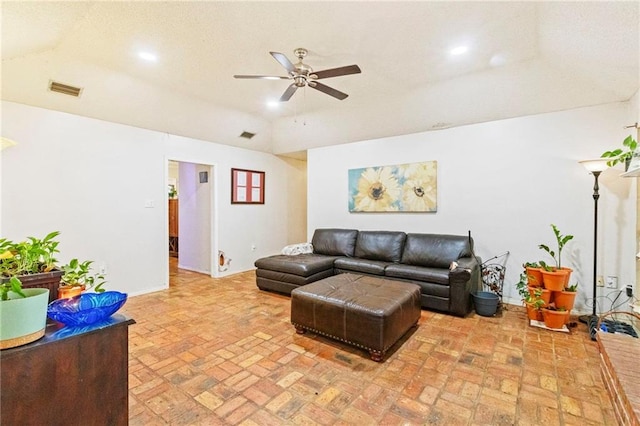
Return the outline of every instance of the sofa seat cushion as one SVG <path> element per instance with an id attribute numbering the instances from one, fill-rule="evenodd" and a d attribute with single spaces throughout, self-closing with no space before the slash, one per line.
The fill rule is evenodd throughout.
<path id="1" fill-rule="evenodd" d="M 389 264 L 385 270 L 385 276 L 392 278 L 399 278 L 445 285 L 449 285 L 449 269 L 425 267 L 421 267 L 417 266 L 400 264 Z"/>
<path id="2" fill-rule="evenodd" d="M 448 302 L 451 296 L 451 287 L 447 285 L 437 284 L 421 281 L 406 280 L 409 282 L 413 283 L 417 285 L 421 288 L 421 294 L 439 298 Z M 390 278 L 388 279 L 401 280 L 400 278 Z"/>
<path id="3" fill-rule="evenodd" d="M 399 262 L 401 258 L 406 237 L 405 232 L 383 231 L 360 231 L 357 236 L 354 257 L 358 258 L 390 262 Z"/>
<path id="4" fill-rule="evenodd" d="M 333 269 L 326 270 L 307 276 L 303 276 L 282 272 L 263 269 L 256 269 L 256 277 L 271 280 L 271 281 L 292 284 L 299 286 L 305 285 L 319 280 L 334 275 Z"/>
<path id="5" fill-rule="evenodd" d="M 356 258 L 349 258 L 344 257 L 335 259 L 334 266 L 338 273 L 347 271 L 352 272 L 356 272 L 373 275 L 384 275 L 385 268 L 392 263 L 386 262 Z"/>
<path id="6" fill-rule="evenodd" d="M 308 277 L 321 272 L 329 270 L 333 271 L 333 266 L 336 256 L 327 256 L 315 254 L 301 254 L 296 256 L 276 255 L 262 258 L 255 261 L 255 266 L 259 269 L 263 269 L 296 275 L 304 277 Z"/>

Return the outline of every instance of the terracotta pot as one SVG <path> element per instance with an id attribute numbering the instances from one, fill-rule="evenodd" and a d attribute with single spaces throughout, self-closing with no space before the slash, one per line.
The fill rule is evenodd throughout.
<path id="1" fill-rule="evenodd" d="M 543 321 L 542 312 L 540 309 L 536 309 L 532 304 L 526 303 L 525 304 L 525 305 L 527 309 L 527 315 L 530 320 Z"/>
<path id="2" fill-rule="evenodd" d="M 553 329 L 561 329 L 568 320 L 569 316 L 569 311 L 555 311 L 547 309 L 542 309 L 542 313 L 544 322 L 546 327 Z"/>
<path id="3" fill-rule="evenodd" d="M 557 308 L 561 308 L 563 307 L 569 311 L 573 309 L 576 296 L 578 292 L 560 291 L 552 292 L 552 300 Z"/>
<path id="4" fill-rule="evenodd" d="M 74 297 L 79 295 L 85 290 L 85 286 L 84 285 L 82 286 L 62 286 L 58 288 L 58 299 L 66 299 Z"/>
<path id="5" fill-rule="evenodd" d="M 550 303 L 551 299 L 552 293 L 550 290 L 542 288 L 543 289 L 541 289 L 537 287 L 529 287 L 528 289 L 531 296 L 535 298 L 535 293 L 538 289 L 542 291 L 542 293 L 539 297 L 545 302 L 544 306 L 546 306 Z"/>
<path id="6" fill-rule="evenodd" d="M 571 274 L 573 270 L 570 268 L 566 267 L 562 267 L 560 270 L 560 272 L 565 271 L 566 273 L 565 287 L 566 289 L 569 285 L 569 282 Z"/>
<path id="7" fill-rule="evenodd" d="M 543 280 L 542 274 L 542 270 L 543 269 L 539 268 L 525 267 L 528 281 L 528 285 L 531 287 L 538 287 L 542 286 Z"/>
<path id="8" fill-rule="evenodd" d="M 553 291 L 562 291 L 565 289 L 565 285 L 568 281 L 568 276 L 571 272 L 564 269 L 559 270 L 551 271 L 542 270 L 543 280 L 543 284 L 546 289 Z"/>

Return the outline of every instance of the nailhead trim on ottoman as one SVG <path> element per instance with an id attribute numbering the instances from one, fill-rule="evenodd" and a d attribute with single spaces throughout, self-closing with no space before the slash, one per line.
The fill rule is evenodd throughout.
<path id="1" fill-rule="evenodd" d="M 368 350 L 372 360 L 379 362 L 383 360 L 386 351 L 394 344 L 412 327 L 416 325 L 420 317 L 421 308 L 420 299 L 420 287 L 414 284 L 369 276 L 345 273 L 326 278 L 294 289 L 291 293 L 291 321 L 299 334 L 310 331 Z"/>

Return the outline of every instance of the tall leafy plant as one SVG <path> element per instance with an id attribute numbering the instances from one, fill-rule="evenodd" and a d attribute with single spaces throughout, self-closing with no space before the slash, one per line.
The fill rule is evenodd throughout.
<path id="1" fill-rule="evenodd" d="M 550 247 L 544 244 L 540 244 L 539 248 L 547 252 L 554 260 L 557 269 L 561 269 L 561 254 L 563 249 L 567 242 L 573 239 L 574 235 L 562 235 L 556 225 L 551 224 L 556 240 L 557 244 L 557 256 L 555 251 L 550 249 Z"/>

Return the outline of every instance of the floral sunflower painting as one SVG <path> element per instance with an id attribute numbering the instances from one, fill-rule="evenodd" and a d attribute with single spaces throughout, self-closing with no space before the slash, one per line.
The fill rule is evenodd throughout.
<path id="1" fill-rule="evenodd" d="M 437 211 L 437 161 L 424 162 L 399 165 L 362 168 L 349 170 L 349 212 L 433 212 Z"/>

